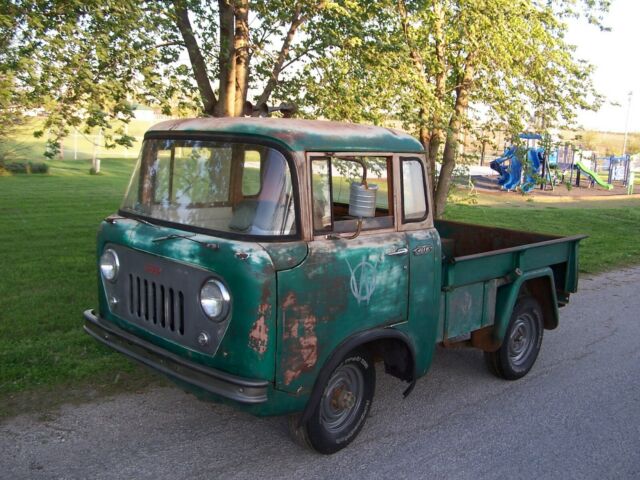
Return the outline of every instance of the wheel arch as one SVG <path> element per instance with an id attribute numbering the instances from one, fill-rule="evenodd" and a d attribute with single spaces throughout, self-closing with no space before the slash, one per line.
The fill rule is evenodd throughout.
<path id="1" fill-rule="evenodd" d="M 553 276 L 545 276 L 528 279 L 522 286 L 520 290 L 520 294 L 524 293 L 528 294 L 537 300 L 540 305 L 543 315 L 543 325 L 546 330 L 551 330 L 557 328 L 559 321 L 559 315 L 554 280 Z"/>
<path id="2" fill-rule="evenodd" d="M 404 392 L 405 397 L 412 391 L 417 378 L 416 371 L 416 358 L 415 347 L 407 334 L 392 328 L 379 328 L 358 333 L 348 338 L 336 347 L 324 363 L 316 379 L 310 396 L 299 420 L 300 425 L 304 423 L 310 418 L 313 411 L 319 402 L 325 385 L 333 371 L 348 353 L 359 348 L 364 348 L 371 354 L 373 361 L 382 360 L 385 364 L 385 372 L 409 383 L 408 387 Z"/>
<path id="3" fill-rule="evenodd" d="M 553 329 L 557 327 L 559 322 L 559 314 L 557 304 L 557 298 L 553 273 L 550 267 L 524 272 L 513 282 L 498 289 L 496 300 L 496 319 L 493 330 L 493 339 L 500 345 L 504 338 L 513 309 L 519 297 L 527 293 L 537 300 L 542 309 L 545 329 Z"/>

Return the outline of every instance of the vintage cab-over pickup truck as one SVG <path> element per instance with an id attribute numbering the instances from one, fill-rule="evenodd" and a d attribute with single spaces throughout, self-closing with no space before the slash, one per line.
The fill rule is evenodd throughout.
<path id="1" fill-rule="evenodd" d="M 544 330 L 558 327 L 558 307 L 565 305 L 577 287 L 579 241 L 583 236 L 559 237 L 434 219 L 430 179 L 421 143 L 403 132 L 377 127 L 321 121 L 251 118 L 228 119 L 200 118 L 159 123 L 146 133 L 140 156 L 119 212 L 103 220 L 97 237 L 99 307 L 85 312 L 85 331 L 104 344 L 160 372 L 200 398 L 227 403 L 260 416 L 289 414 L 289 427 L 296 440 L 322 453 L 332 453 L 348 445 L 361 430 L 371 406 L 375 387 L 375 362 L 382 362 L 385 372 L 408 382 L 405 396 L 430 366 L 436 345 L 467 346 L 483 350 L 489 369 L 504 379 L 519 379 L 532 368 L 540 349 Z"/>

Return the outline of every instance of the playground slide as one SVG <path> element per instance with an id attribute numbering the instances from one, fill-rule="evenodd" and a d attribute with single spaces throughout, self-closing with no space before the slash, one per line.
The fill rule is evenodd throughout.
<path id="1" fill-rule="evenodd" d="M 528 158 L 529 166 L 528 170 L 524 174 L 524 181 L 521 185 L 522 193 L 528 193 L 535 188 L 536 184 L 536 180 L 532 175 L 537 173 L 540 168 L 541 164 L 540 157 L 543 151 L 543 149 L 530 148 L 527 153 Z"/>
<path id="2" fill-rule="evenodd" d="M 498 182 L 501 186 L 509 180 L 508 170 L 503 164 L 504 162 L 512 158 L 515 151 L 515 147 L 510 147 L 505 150 L 502 156 L 496 159 L 490 163 L 490 167 L 499 174 Z"/>
<path id="3" fill-rule="evenodd" d="M 613 189 L 613 185 L 607 183 L 601 180 L 596 173 L 587 168 L 582 162 L 576 160 L 575 166 L 583 173 L 593 180 L 600 186 L 608 190 Z"/>
<path id="4" fill-rule="evenodd" d="M 507 172 L 508 176 L 508 180 L 503 184 L 503 188 L 507 190 L 513 190 L 519 185 L 521 181 L 522 169 L 522 163 L 518 160 L 515 154 L 511 158 L 511 162 L 509 170 Z"/>
<path id="5" fill-rule="evenodd" d="M 544 152 L 544 148 L 529 148 L 527 151 L 527 158 L 526 167 L 516 156 L 517 146 L 511 146 L 504 151 L 503 155 L 490 163 L 490 167 L 494 170 L 499 173 L 498 183 L 504 189 L 510 191 L 514 190 L 520 187 L 525 194 L 534 189 L 536 185 L 536 180 L 535 175 L 540 171 L 542 156 Z M 508 166 L 503 165 L 508 161 Z"/>

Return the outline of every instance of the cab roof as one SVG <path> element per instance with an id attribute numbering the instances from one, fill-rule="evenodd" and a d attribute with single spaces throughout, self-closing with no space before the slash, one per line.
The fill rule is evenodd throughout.
<path id="1" fill-rule="evenodd" d="M 400 130 L 351 123 L 316 120 L 247 117 L 225 118 L 204 117 L 200 118 L 164 121 L 151 127 L 147 133 L 156 134 L 166 132 L 214 133 L 232 135 L 244 135 L 274 141 L 294 151 L 347 152 L 386 152 L 419 153 L 423 152 L 422 146 L 415 138 Z"/>

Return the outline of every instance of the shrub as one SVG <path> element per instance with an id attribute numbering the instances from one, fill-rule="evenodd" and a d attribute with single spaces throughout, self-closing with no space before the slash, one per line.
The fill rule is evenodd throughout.
<path id="1" fill-rule="evenodd" d="M 49 165 L 43 162 L 33 163 L 34 162 L 29 162 L 29 167 L 30 173 L 35 174 L 48 174 L 49 170 Z"/>
<path id="2" fill-rule="evenodd" d="M 27 174 L 31 173 L 36 174 L 48 174 L 49 170 L 49 165 L 43 162 L 30 162 L 26 163 L 18 162 L 8 162 L 0 160 L 0 176 L 4 176 L 14 174 Z"/>
<path id="3" fill-rule="evenodd" d="M 3 165 L 4 169 L 13 174 L 24 174 L 28 173 L 27 165 L 23 163 L 15 162 L 12 162 L 8 163 L 4 163 Z"/>

